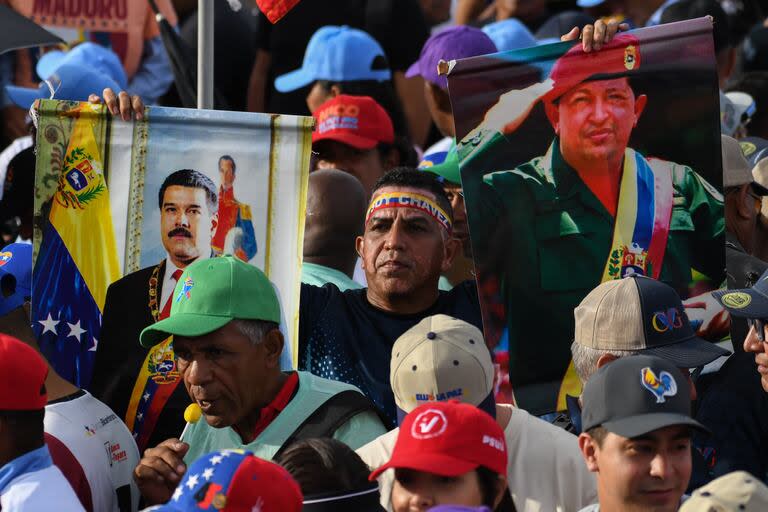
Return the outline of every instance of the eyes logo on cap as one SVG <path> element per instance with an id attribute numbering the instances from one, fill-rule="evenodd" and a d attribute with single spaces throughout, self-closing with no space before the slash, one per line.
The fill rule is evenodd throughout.
<path id="1" fill-rule="evenodd" d="M 748 157 L 755 152 L 757 148 L 756 145 L 748 141 L 744 142 L 740 142 L 740 146 L 743 154 L 746 157 Z"/>
<path id="2" fill-rule="evenodd" d="M 634 45 L 630 45 L 626 47 L 624 54 L 624 64 L 626 69 L 630 70 L 634 69 L 636 62 L 636 49 Z"/>
<path id="3" fill-rule="evenodd" d="M 722 303 L 726 306 L 735 309 L 741 309 L 747 307 L 751 303 L 752 299 L 750 295 L 746 293 L 742 292 L 731 292 L 723 295 L 721 298 Z"/>
<path id="4" fill-rule="evenodd" d="M 435 409 L 428 409 L 417 416 L 411 427 L 411 434 L 413 438 L 422 440 L 434 438 L 439 436 L 445 432 L 448 423 L 446 418 L 442 411 Z"/>
<path id="5" fill-rule="evenodd" d="M 0 252 L 0 267 L 4 266 L 5 264 L 11 260 L 13 256 L 12 252 L 8 251 L 4 252 Z"/>
<path id="6" fill-rule="evenodd" d="M 190 275 L 184 280 L 182 288 L 176 298 L 176 302 L 179 302 L 184 296 L 186 299 L 190 299 L 191 295 L 191 290 L 194 286 L 194 282 Z"/>
<path id="7" fill-rule="evenodd" d="M 656 332 L 663 333 L 673 329 L 677 329 L 683 327 L 683 321 L 682 316 L 677 308 L 670 308 L 665 312 L 663 311 L 655 313 L 652 318 L 652 327 Z"/>
<path id="8" fill-rule="evenodd" d="M 658 377 L 651 368 L 646 367 L 641 370 L 641 384 L 654 395 L 656 399 L 656 403 L 665 403 L 665 397 L 671 397 L 677 395 L 677 384 L 673 377 L 669 372 L 661 371 Z"/>

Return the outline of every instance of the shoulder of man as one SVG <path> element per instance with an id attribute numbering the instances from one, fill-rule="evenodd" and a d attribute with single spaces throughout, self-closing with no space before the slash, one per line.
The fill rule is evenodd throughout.
<path id="1" fill-rule="evenodd" d="M 668 169 L 671 174 L 673 186 L 676 192 L 683 195 L 687 195 L 695 191 L 694 189 L 702 189 L 710 198 L 720 202 L 724 201 L 723 195 L 717 189 L 698 173 L 688 166 L 657 158 L 647 158 L 648 162 L 654 170 L 659 169 Z"/>
<path id="2" fill-rule="evenodd" d="M 380 436 L 356 450 L 361 459 L 371 468 L 376 468 L 386 463 L 390 459 L 399 431 L 398 427 Z"/>
<path id="3" fill-rule="evenodd" d="M 156 266 L 151 266 L 131 273 L 126 275 L 109 285 L 108 290 L 108 295 L 118 293 L 129 293 L 139 291 L 146 293 L 148 289 L 150 279 Z M 162 282 L 162 273 L 158 278 Z M 117 299 L 122 301 L 122 297 L 114 297 Z M 158 283 L 159 288 L 162 283 Z"/>

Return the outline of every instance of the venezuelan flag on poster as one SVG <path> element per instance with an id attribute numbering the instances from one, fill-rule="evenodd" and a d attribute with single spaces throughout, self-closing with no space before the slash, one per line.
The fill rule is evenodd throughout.
<path id="1" fill-rule="evenodd" d="M 104 167 L 103 154 L 98 146 L 94 131 L 100 121 L 102 106 L 83 103 L 75 110 L 66 113 L 76 117 L 62 162 L 62 167 L 57 190 L 53 197 L 48 221 L 43 229 L 43 236 L 33 274 L 33 295 L 32 304 L 36 319 L 33 326 L 43 353 L 61 376 L 81 387 L 88 385 L 92 373 L 102 312 L 109 284 L 120 277 L 108 192 L 103 171 Z"/>

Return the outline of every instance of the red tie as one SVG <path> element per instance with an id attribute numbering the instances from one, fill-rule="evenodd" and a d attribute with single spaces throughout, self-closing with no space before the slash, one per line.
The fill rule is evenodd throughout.
<path id="1" fill-rule="evenodd" d="M 173 298 L 173 290 L 167 300 L 163 308 L 159 317 L 159 321 L 169 317 Z M 183 272 L 181 269 L 176 269 L 172 275 L 172 279 L 177 283 Z M 175 289 L 175 283 L 174 286 Z"/>

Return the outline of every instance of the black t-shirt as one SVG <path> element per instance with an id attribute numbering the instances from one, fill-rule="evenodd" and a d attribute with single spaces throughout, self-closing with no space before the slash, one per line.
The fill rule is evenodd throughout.
<path id="1" fill-rule="evenodd" d="M 396 411 L 393 393 L 390 384 L 389 366 L 393 344 L 402 334 L 426 317 L 437 314 L 445 314 L 468 322 L 482 330 L 482 322 L 476 287 L 474 281 L 467 281 L 447 292 L 441 291 L 435 304 L 421 313 L 409 315 L 398 315 L 382 311 L 368 303 L 365 289 L 350 290 L 342 292 L 334 285 L 330 284 L 320 287 L 302 284 L 301 293 L 299 343 L 299 369 L 309 371 L 318 376 L 351 384 L 360 388 L 392 422 L 396 424 Z"/>
<path id="2" fill-rule="evenodd" d="M 271 66 L 269 71 L 265 105 L 268 112 L 302 115 L 308 115 L 308 111 L 305 100 L 310 86 L 285 94 L 274 90 L 274 78 L 301 67 L 305 50 L 312 35 L 320 28 L 327 25 L 346 25 L 364 30 L 373 36 L 383 47 L 392 71 L 404 71 L 418 59 L 423 45 L 429 36 L 429 29 L 417 0 L 303 0 L 273 26 L 261 12 L 257 24 L 257 49 L 271 53 Z"/>

